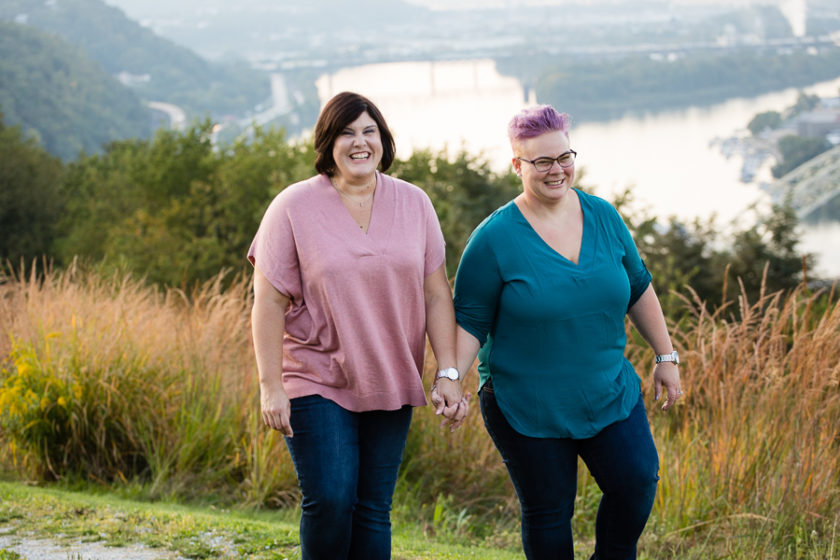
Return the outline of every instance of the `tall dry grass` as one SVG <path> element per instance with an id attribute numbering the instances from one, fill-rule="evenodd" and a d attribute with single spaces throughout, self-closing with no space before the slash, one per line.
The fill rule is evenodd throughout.
<path id="1" fill-rule="evenodd" d="M 840 555 L 840 307 L 834 293 L 809 293 L 801 288 L 791 294 L 762 294 L 756 301 L 750 302 L 743 293 L 732 305 L 710 314 L 702 302 L 685 302 L 694 313 L 673 332 L 683 360 L 680 368 L 687 397 L 673 414 L 650 413 L 662 464 L 660 485 L 652 523 L 664 538 L 662 543 L 678 554 L 700 543 L 720 558 L 734 547 L 745 546 L 754 552 L 754 558 L 833 558 Z M 649 352 L 636 344 L 630 350 L 635 364 L 646 364 Z"/>
<path id="2" fill-rule="evenodd" d="M 203 498 L 208 495 L 245 504 L 277 507 L 296 503 L 296 479 L 282 439 L 263 427 L 258 414 L 258 389 L 249 329 L 250 287 L 244 278 L 223 291 L 221 278 L 188 295 L 176 290 L 161 292 L 128 277 L 105 278 L 70 270 L 20 274 L 0 286 L 0 359 L 3 369 L 0 396 L 0 465 L 27 478 L 85 478 L 107 484 L 140 483 L 151 497 Z M 750 557 L 732 551 L 755 551 L 755 558 L 834 558 L 840 554 L 840 307 L 835 295 L 798 290 L 788 296 L 769 294 L 752 303 L 745 297 L 712 314 L 699 302 L 685 301 L 692 313 L 671 331 L 681 354 L 685 398 L 668 414 L 658 410 L 650 395 L 650 349 L 631 335 L 627 353 L 642 377 L 649 415 L 661 457 L 661 479 L 657 502 L 641 547 L 652 558 Z M 428 408 L 416 410 L 397 494 L 397 509 L 410 510 L 430 531 L 515 545 L 518 506 L 505 470 L 482 425 L 476 399 L 465 427 L 451 435 Z M 576 528 L 581 540 L 591 539 L 599 492 L 591 477 L 581 468 Z M 475 387 L 474 370 L 466 384 Z"/>
<path id="3" fill-rule="evenodd" d="M 33 270 L 9 279 L 0 289 L 0 359 L 4 360 L 4 388 L 0 390 L 0 418 L 4 418 L 4 466 L 25 476 L 50 479 L 83 478 L 104 483 L 137 482 L 147 485 L 150 496 L 170 495 L 191 498 L 214 493 L 259 504 L 275 502 L 294 481 L 293 471 L 283 459 L 283 442 L 262 430 L 257 421 L 255 375 L 248 326 L 249 303 L 245 280 L 236 281 L 230 290 L 221 291 L 222 276 L 189 295 L 177 290 L 158 291 L 131 277 L 105 278 L 70 267 L 66 272 Z M 13 384 L 25 384 L 28 379 L 41 379 L 40 387 L 68 387 L 62 403 L 51 399 L 27 402 L 26 391 L 14 391 Z M 15 425 L 13 411 L 27 420 L 13 435 L 9 429 Z"/>

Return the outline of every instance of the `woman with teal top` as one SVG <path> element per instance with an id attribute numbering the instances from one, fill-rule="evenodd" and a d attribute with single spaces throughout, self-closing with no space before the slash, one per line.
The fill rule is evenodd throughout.
<path id="1" fill-rule="evenodd" d="M 654 350 L 656 364 L 653 375 L 656 400 L 666 392 L 665 411 L 681 396 L 678 362 L 651 278 L 619 213 L 606 201 L 573 188 L 576 152 L 570 148 L 569 117 L 547 105 L 523 110 L 508 124 L 515 170 L 522 180 L 524 192 L 486 218 L 472 233 L 462 257 L 455 281 L 455 306 L 458 325 L 458 369 L 465 372 L 478 354 L 480 381 L 479 399 L 485 426 L 505 462 L 521 504 L 523 548 L 528 559 L 574 559 L 571 525 L 577 482 L 577 459 L 581 456 L 603 493 L 597 516 L 594 560 L 623 560 L 636 558 L 636 544 L 652 508 L 658 479 L 658 457 L 646 415 L 638 376 L 624 355 L 626 314 Z"/>

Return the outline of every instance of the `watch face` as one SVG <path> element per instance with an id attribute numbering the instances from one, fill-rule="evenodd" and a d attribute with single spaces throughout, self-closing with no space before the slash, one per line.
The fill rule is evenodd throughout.
<path id="1" fill-rule="evenodd" d="M 457 369 L 453 368 L 448 368 L 438 372 L 437 378 L 446 378 L 452 380 L 456 380 L 460 378 L 459 373 Z"/>

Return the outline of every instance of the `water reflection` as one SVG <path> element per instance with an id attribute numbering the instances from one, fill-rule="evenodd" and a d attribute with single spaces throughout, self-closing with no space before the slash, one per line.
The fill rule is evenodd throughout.
<path id="1" fill-rule="evenodd" d="M 384 115 L 396 139 L 398 156 L 407 157 L 414 149 L 427 148 L 435 150 L 447 149 L 450 153 L 463 149 L 475 154 L 482 153 L 492 162 L 495 168 L 505 167 L 509 152 L 505 130 L 509 118 L 527 104 L 522 86 L 515 78 L 500 76 L 493 60 L 479 60 L 436 62 L 415 62 L 376 64 L 344 69 L 332 75 L 325 75 L 318 79 L 316 84 L 322 104 L 336 93 L 347 90 L 361 93 L 375 102 Z"/>
<path id="2" fill-rule="evenodd" d="M 741 183 L 741 158 L 725 156 L 715 142 L 745 128 L 751 118 L 760 111 L 783 110 L 795 103 L 799 91 L 793 88 L 757 97 L 732 99 L 714 106 L 624 118 L 604 123 L 581 123 L 572 125 L 572 145 L 579 153 L 578 163 L 585 171 L 585 184 L 594 186 L 594 192 L 607 198 L 631 185 L 636 204 L 655 216 L 675 215 L 687 220 L 715 215 L 720 224 L 751 219 L 750 207 L 770 202 L 757 183 Z M 510 150 L 506 135 L 507 120 L 522 107 L 540 101 L 527 98 L 519 81 L 499 74 L 492 59 L 443 62 L 412 62 L 369 65 L 344 69 L 332 75 L 324 75 L 316 82 L 322 103 L 339 91 L 352 90 L 370 97 L 379 106 L 393 130 L 401 158 L 420 148 L 463 150 L 486 156 L 492 167 L 501 171 L 510 165 Z M 834 248 L 840 246 L 840 223 L 803 227 L 803 250 L 818 253 L 820 274 L 840 277 L 840 256 Z M 806 92 L 826 96 L 838 95 L 840 78 L 805 88 Z M 760 169 L 755 181 L 770 181 L 768 168 Z"/>

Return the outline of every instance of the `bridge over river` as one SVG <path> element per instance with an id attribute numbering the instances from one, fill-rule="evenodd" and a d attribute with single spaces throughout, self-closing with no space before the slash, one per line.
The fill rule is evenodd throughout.
<path id="1" fill-rule="evenodd" d="M 798 167 L 767 187 L 767 191 L 775 202 L 783 202 L 787 201 L 796 212 L 800 219 L 806 218 L 840 194 L 840 146 L 836 146 L 826 152 Z"/>

